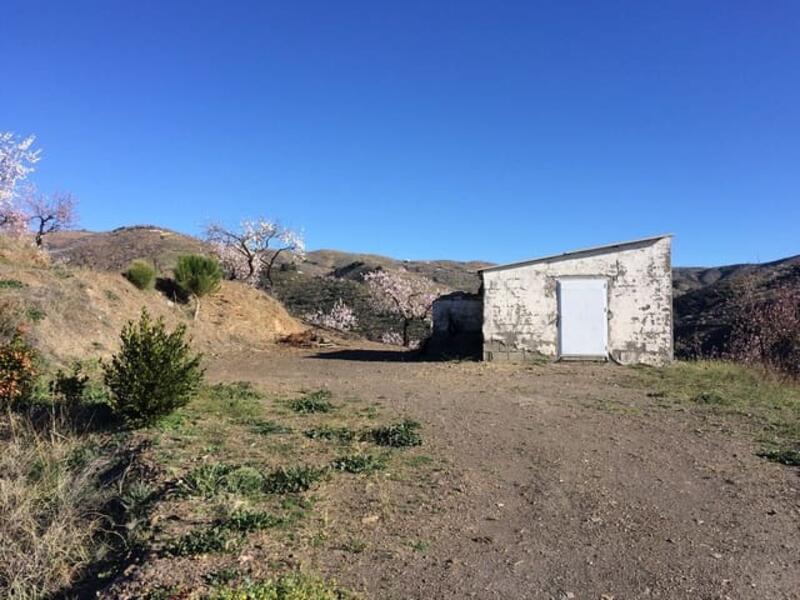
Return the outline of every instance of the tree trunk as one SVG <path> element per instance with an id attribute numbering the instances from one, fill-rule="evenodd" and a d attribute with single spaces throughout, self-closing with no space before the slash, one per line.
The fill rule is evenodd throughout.
<path id="1" fill-rule="evenodd" d="M 194 294 L 195 304 L 195 309 L 193 319 L 195 321 L 197 321 L 200 309 L 200 301 L 199 296 L 195 295 Z"/>
<path id="2" fill-rule="evenodd" d="M 410 345 L 409 332 L 410 321 L 406 318 L 403 323 L 403 344 L 407 349 Z"/>

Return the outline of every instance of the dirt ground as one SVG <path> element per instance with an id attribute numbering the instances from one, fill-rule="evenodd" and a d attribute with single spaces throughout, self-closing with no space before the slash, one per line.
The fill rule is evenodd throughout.
<path id="1" fill-rule="evenodd" d="M 520 366 L 474 363 L 402 362 L 398 355 L 374 349 L 321 352 L 287 350 L 280 353 L 245 353 L 217 358 L 208 371 L 212 381 L 249 380 L 267 392 L 286 394 L 302 389 L 329 388 L 335 396 L 378 402 L 396 414 L 409 416 L 423 423 L 424 457 L 431 467 L 418 477 L 377 484 L 366 478 L 350 488 L 343 486 L 317 509 L 325 513 L 326 543 L 305 545 L 286 557 L 372 599 L 494 598 L 620 599 L 641 598 L 800 598 L 800 479 L 797 471 L 757 458 L 755 441 L 726 420 L 660 406 L 630 368 L 591 364 Z"/>

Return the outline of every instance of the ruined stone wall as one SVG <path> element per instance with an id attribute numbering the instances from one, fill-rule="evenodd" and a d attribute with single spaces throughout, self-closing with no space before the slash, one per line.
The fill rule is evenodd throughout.
<path id="1" fill-rule="evenodd" d="M 639 363 L 659 365 L 672 361 L 672 312 L 671 239 L 667 237 L 624 246 L 618 249 L 581 253 L 502 269 L 483 272 L 484 297 L 483 314 L 483 352 L 485 360 L 522 361 L 540 356 L 556 357 L 558 352 L 558 311 L 557 282 L 559 277 L 606 277 L 608 282 L 608 347 L 612 359 L 623 364 Z"/>

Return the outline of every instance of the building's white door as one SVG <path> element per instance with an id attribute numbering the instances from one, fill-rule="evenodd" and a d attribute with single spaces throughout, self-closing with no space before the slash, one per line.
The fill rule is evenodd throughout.
<path id="1" fill-rule="evenodd" d="M 607 283 L 605 279 L 595 278 L 569 278 L 559 280 L 558 285 L 559 319 L 559 353 L 561 357 L 592 358 L 607 358 Z"/>

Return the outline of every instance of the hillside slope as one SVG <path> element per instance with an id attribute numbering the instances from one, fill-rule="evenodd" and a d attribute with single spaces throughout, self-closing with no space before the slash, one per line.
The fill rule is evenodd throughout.
<path id="1" fill-rule="evenodd" d="M 397 325 L 385 315 L 375 315 L 369 304 L 369 296 L 360 278 L 364 273 L 379 268 L 408 270 L 446 290 L 477 291 L 481 282 L 477 270 L 493 263 L 477 261 L 463 262 L 443 260 L 421 261 L 405 261 L 377 255 L 323 249 L 309 252 L 305 261 L 300 265 L 282 264 L 273 276 L 274 284 L 271 292 L 293 315 L 301 317 L 318 309 L 328 309 L 339 297 L 354 308 L 361 324 L 358 333 L 374 338 Z M 699 349 L 704 354 L 724 352 L 730 327 L 729 306 L 738 279 L 749 275 L 757 279 L 762 293 L 768 295 L 771 289 L 780 284 L 800 285 L 800 255 L 768 263 L 730 265 L 715 267 L 677 267 L 673 269 L 673 281 L 675 313 L 675 347 L 679 356 L 687 356 Z M 102 233 L 68 232 L 51 235 L 50 248 L 55 259 L 74 265 L 120 273 L 134 258 L 149 258 L 166 274 L 179 254 L 207 250 L 201 241 L 183 234 L 150 226 L 135 226 Z M 414 333 L 418 337 L 425 333 L 420 328 Z"/>
<path id="2" fill-rule="evenodd" d="M 46 355 L 59 361 L 106 355 L 116 349 L 121 328 L 129 320 L 136 319 L 144 307 L 155 317 L 163 317 L 170 327 L 185 323 L 197 347 L 211 354 L 222 349 L 266 349 L 279 338 L 305 329 L 278 301 L 261 291 L 233 282 L 223 282 L 220 291 L 204 299 L 198 321 L 192 321 L 192 307 L 171 300 L 158 290 L 140 291 L 119 274 L 50 264 L 34 254 L 22 253 L 0 238 L 0 306 L 3 310 L 24 313 L 31 324 L 31 334 L 37 347 Z"/>
<path id="3" fill-rule="evenodd" d="M 767 263 L 732 265 L 714 268 L 676 268 L 674 274 L 675 296 L 674 300 L 675 318 L 674 325 L 676 354 L 682 358 L 698 354 L 706 356 L 724 354 L 727 350 L 731 324 L 731 305 L 738 291 L 737 286 L 744 278 L 752 278 L 756 285 L 756 294 L 767 299 L 771 291 L 779 286 L 790 286 L 800 289 L 800 255 Z"/>

